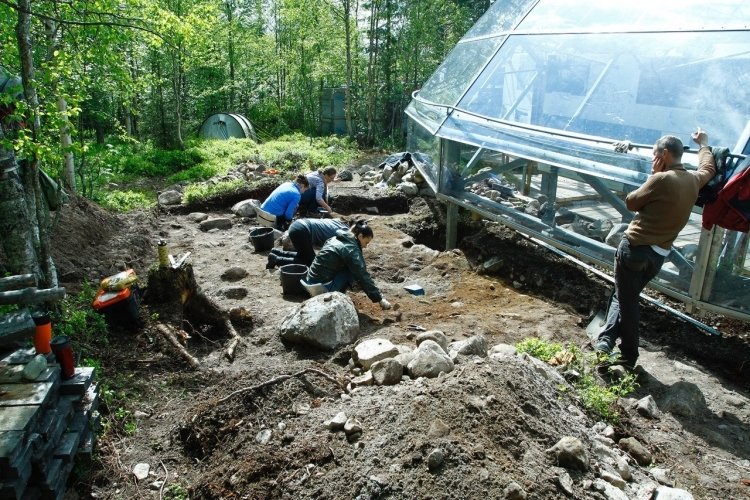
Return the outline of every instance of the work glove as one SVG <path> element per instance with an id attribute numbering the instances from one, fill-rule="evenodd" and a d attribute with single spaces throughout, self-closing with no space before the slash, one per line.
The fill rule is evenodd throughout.
<path id="1" fill-rule="evenodd" d="M 391 309 L 392 305 L 384 298 L 379 302 L 380 307 L 384 310 L 386 310 Z"/>

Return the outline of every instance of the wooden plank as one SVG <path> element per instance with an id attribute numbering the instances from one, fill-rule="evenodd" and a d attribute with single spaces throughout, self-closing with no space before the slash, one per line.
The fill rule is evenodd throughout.
<path id="1" fill-rule="evenodd" d="M 24 439 L 26 432 L 18 430 L 11 431 L 0 431 L 0 467 L 5 468 L 9 467 L 19 455 L 23 449 Z"/>
<path id="2" fill-rule="evenodd" d="M 8 407 L 12 407 L 28 405 L 44 405 L 50 401 L 54 396 L 53 389 L 56 384 L 52 382 L 44 382 L 40 383 L 10 384 L 0 384 L 0 407 L 4 413 Z"/>
<path id="3" fill-rule="evenodd" d="M 25 274 L 23 275 L 18 275 L 0 278 L 0 291 L 16 290 L 21 288 L 37 286 L 37 280 L 34 274 Z"/>
<path id="4" fill-rule="evenodd" d="M 26 339 L 33 335 L 35 328 L 34 322 L 28 309 L 17 311 L 0 316 L 0 345 L 8 345 L 15 342 Z"/>
<path id="5" fill-rule="evenodd" d="M 65 289 L 61 287 L 46 289 L 38 289 L 34 287 L 19 290 L 0 292 L 0 305 L 15 304 L 35 304 L 45 302 L 51 302 L 60 300 L 65 297 Z"/>
<path id="6" fill-rule="evenodd" d="M 83 396 L 93 381 L 95 376 L 95 368 L 91 367 L 79 367 L 75 369 L 74 377 L 63 381 L 60 387 L 60 395 L 74 395 Z"/>
<path id="7" fill-rule="evenodd" d="M 41 406 L 33 404 L 24 406 L 4 407 L 0 412 L 0 431 L 19 431 L 26 432 L 32 430 L 41 416 Z"/>

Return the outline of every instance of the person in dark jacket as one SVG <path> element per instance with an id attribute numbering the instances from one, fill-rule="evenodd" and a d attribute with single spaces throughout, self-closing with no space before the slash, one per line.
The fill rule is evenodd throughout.
<path id="1" fill-rule="evenodd" d="M 390 309 L 391 305 L 382 295 L 367 270 L 362 251 L 375 236 L 366 221 L 356 221 L 348 231 L 339 230 L 334 237 L 328 239 L 312 263 L 308 273 L 307 282 L 311 284 L 325 284 L 329 292 L 334 291 L 345 292 L 354 281 L 358 282 L 372 302 L 378 302 L 382 309 Z"/>
<path id="2" fill-rule="evenodd" d="M 275 228 L 284 231 L 291 223 L 300 201 L 301 196 L 309 186 L 307 178 L 303 175 L 298 175 L 295 181 L 286 182 L 275 189 L 261 205 L 262 210 L 276 217 Z"/>
<path id="3" fill-rule="evenodd" d="M 343 221 L 339 219 L 313 219 L 305 218 L 296 220 L 289 226 L 288 235 L 296 251 L 286 251 L 274 248 L 268 257 L 267 269 L 288 264 L 303 264 L 307 266 L 311 265 L 315 257 L 314 247 L 322 247 L 327 240 L 335 235 L 340 230 L 346 231 L 349 226 Z"/>

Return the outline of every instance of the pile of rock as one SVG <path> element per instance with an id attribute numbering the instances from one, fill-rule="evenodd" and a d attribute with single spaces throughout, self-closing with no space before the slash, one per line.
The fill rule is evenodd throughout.
<path id="1" fill-rule="evenodd" d="M 434 196 L 435 194 L 420 172 L 417 164 L 428 166 L 432 163 L 428 156 L 417 153 L 404 152 L 391 155 L 375 169 L 366 168 L 360 175 L 362 181 L 377 188 L 392 188 L 403 193 L 408 197 L 421 196 Z"/>
<path id="2" fill-rule="evenodd" d="M 17 350 L 9 354 L 0 361 L 0 391 L 3 395 L 0 402 L 0 498 L 62 498 L 68 478 L 77 460 L 90 458 L 95 442 L 95 435 L 99 420 L 97 409 L 99 401 L 99 390 L 94 381 L 94 368 L 76 368 L 74 377 L 62 381 L 60 368 L 53 354 L 47 355 L 47 367 L 34 380 L 26 380 L 23 376 L 24 367 L 35 357 L 34 348 Z"/>

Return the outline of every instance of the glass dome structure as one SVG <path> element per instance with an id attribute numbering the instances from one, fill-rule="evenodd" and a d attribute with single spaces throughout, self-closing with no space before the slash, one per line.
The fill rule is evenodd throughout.
<path id="1" fill-rule="evenodd" d="M 507 225 L 591 263 L 611 267 L 615 248 L 606 237 L 633 218 L 623 203 L 625 194 L 641 185 L 650 174 L 652 146 L 659 137 L 670 133 L 689 145 L 691 132 L 700 127 L 709 132 L 711 145 L 727 147 L 738 161 L 750 152 L 750 5 L 738 0 L 718 0 L 709 6 L 696 0 L 664 0 L 656 6 L 641 0 L 596 2 L 573 0 L 496 0 L 412 99 L 406 111 L 409 118 L 408 148 L 432 159 L 419 167 L 440 198 L 449 204 L 449 214 L 457 205 Z M 718 229 L 701 230 L 701 210 L 697 207 L 652 286 L 687 303 L 687 309 L 712 310 L 750 320 L 750 264 L 747 234 Z M 682 156 L 687 169 L 698 162 L 695 149 Z"/>

